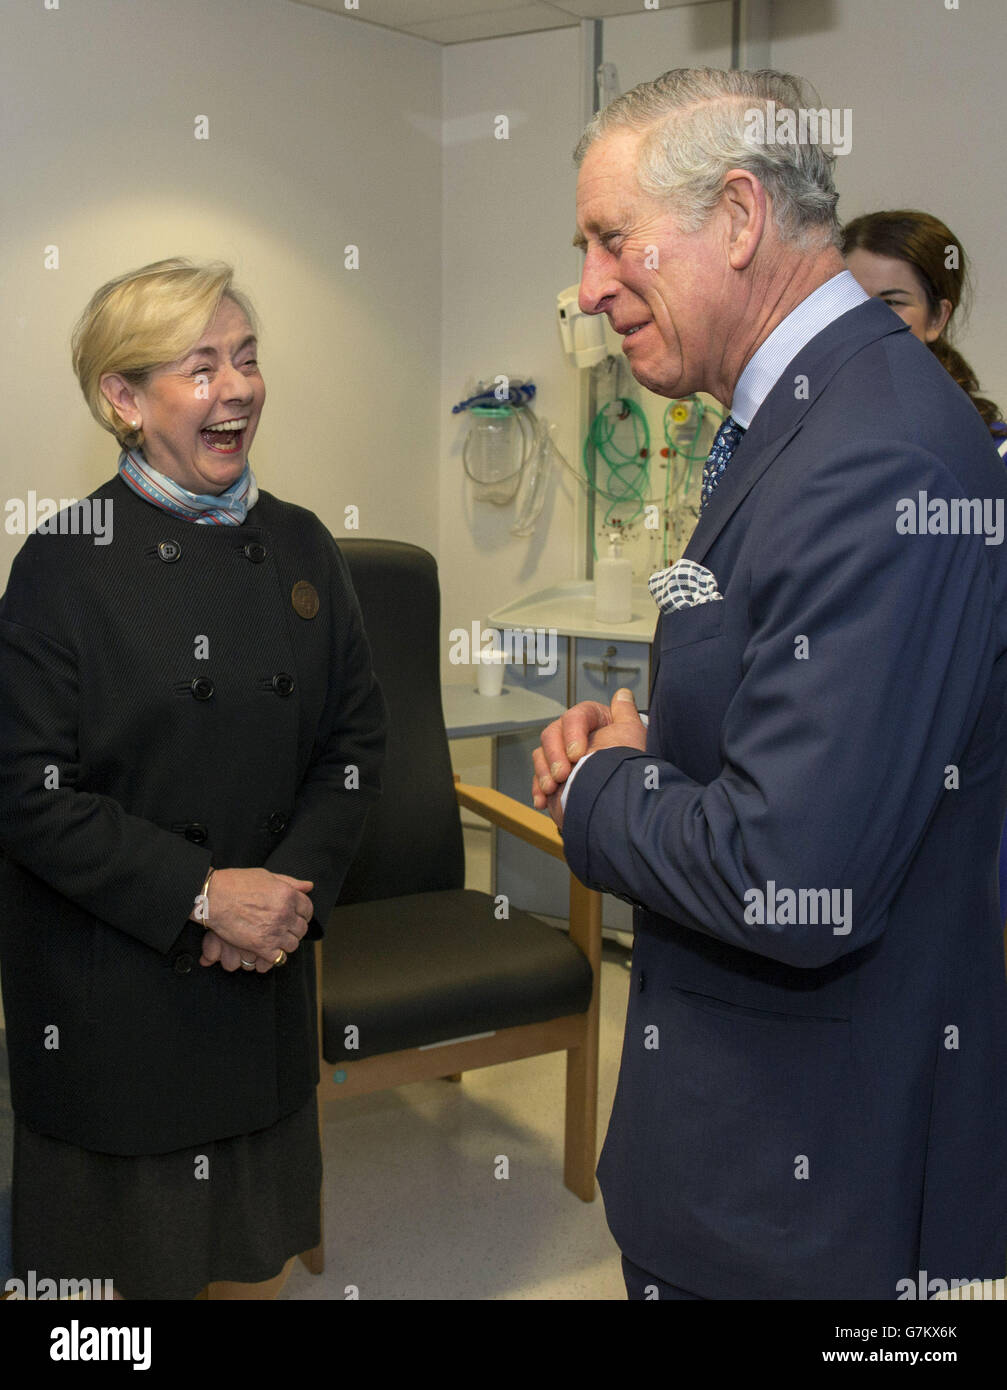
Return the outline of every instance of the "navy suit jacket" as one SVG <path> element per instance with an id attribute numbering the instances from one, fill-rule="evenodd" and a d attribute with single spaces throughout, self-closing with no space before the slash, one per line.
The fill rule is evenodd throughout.
<path id="1" fill-rule="evenodd" d="M 1003 1276 L 1007 1259 L 1007 995 L 998 901 L 997 852 L 1007 796 L 1007 555 L 983 534 L 936 534 L 940 499 L 982 499 L 1003 522 L 1007 477 L 979 414 L 936 359 L 886 306 L 873 299 L 840 316 L 797 354 L 756 414 L 684 553 L 713 571 L 724 599 L 660 616 L 646 750 L 601 749 L 579 769 L 565 811 L 565 855 L 578 878 L 637 904 L 631 989 L 618 1090 L 598 1172 L 611 1230 L 629 1259 L 665 1280 L 708 1298 L 900 1298 L 932 1281 Z M 908 500 L 921 509 L 925 534 L 907 534 Z M 786 921 L 785 891 L 794 892 L 800 921 Z"/>

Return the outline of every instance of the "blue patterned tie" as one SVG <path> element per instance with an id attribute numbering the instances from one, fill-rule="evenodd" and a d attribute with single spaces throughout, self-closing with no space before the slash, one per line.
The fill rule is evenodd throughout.
<path id="1" fill-rule="evenodd" d="M 739 425 L 729 414 L 718 430 L 703 471 L 700 512 L 702 514 L 718 484 L 738 444 L 745 433 L 745 428 Z"/>

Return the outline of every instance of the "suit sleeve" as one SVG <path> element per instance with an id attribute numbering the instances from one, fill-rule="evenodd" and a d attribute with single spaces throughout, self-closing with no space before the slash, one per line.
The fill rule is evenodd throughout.
<path id="1" fill-rule="evenodd" d="M 308 935 L 320 938 L 361 839 L 369 809 L 380 794 L 380 772 L 385 748 L 386 710 L 381 691 L 373 673 L 370 651 L 347 565 L 332 540 L 330 599 L 337 636 L 330 659 L 328 699 L 311 761 L 298 791 L 290 828 L 264 865 L 270 871 L 311 880 L 315 884 L 311 895 L 314 911 Z M 343 617 L 337 627 L 334 615 Z"/>
<path id="2" fill-rule="evenodd" d="M 8 857 L 86 911 L 166 954 L 183 930 L 210 864 L 210 852 L 126 811 L 114 799 L 78 787 L 78 661 L 68 641 L 61 642 L 39 628 L 48 624 L 37 595 L 53 592 L 53 579 L 35 559 L 42 555 L 31 539 L 14 562 L 8 589 L 0 603 L 0 848 Z"/>
<path id="3" fill-rule="evenodd" d="M 748 581 L 749 634 L 738 681 L 721 726 L 721 773 L 707 786 L 692 780 L 651 745 L 646 752 L 604 748 L 589 759 L 570 792 L 564 823 L 565 854 L 573 872 L 589 886 L 611 890 L 657 914 L 741 948 L 794 966 L 816 968 L 864 946 L 883 932 L 888 910 L 945 787 L 945 768 L 959 763 L 975 723 L 995 655 L 993 589 L 983 535 L 898 534 L 896 500 L 956 496 L 955 480 L 934 456 L 880 443 L 815 463 L 788 494 L 769 488 L 750 524 L 758 527 L 759 542 Z M 766 893 L 779 888 L 849 892 L 849 927 L 759 921 L 752 890 Z M 660 707 L 664 662 L 652 703 Z"/>

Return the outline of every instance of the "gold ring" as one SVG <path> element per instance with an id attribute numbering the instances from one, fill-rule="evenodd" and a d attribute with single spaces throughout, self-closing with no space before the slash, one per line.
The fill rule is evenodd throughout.
<path id="1" fill-rule="evenodd" d="M 277 966 L 283 965 L 287 959 L 287 954 L 285 950 L 281 949 L 273 964 Z"/>

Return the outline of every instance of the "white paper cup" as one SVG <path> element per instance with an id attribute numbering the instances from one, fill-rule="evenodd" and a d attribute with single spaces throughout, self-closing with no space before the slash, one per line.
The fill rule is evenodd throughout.
<path id="1" fill-rule="evenodd" d="M 498 696 L 502 693 L 504 676 L 507 660 L 507 653 L 500 650 L 488 649 L 480 652 L 477 658 L 477 674 L 478 694 L 485 696 Z"/>

